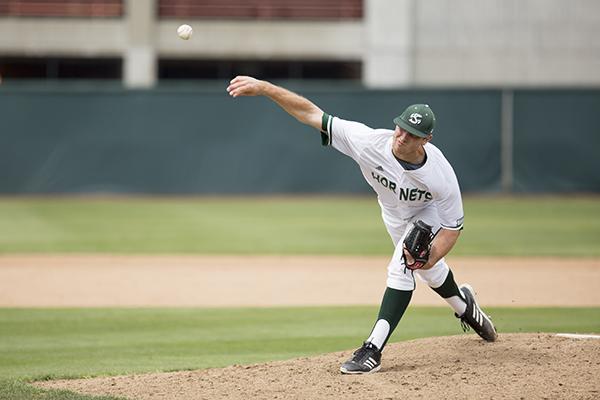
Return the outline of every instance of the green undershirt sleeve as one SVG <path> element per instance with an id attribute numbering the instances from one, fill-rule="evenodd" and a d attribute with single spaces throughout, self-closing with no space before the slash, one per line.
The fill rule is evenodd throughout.
<path id="1" fill-rule="evenodd" d="M 323 146 L 327 146 L 331 145 L 331 136 L 332 138 L 331 129 L 331 125 L 333 117 L 326 113 L 323 113 L 322 119 L 321 130 L 321 143 Z"/>

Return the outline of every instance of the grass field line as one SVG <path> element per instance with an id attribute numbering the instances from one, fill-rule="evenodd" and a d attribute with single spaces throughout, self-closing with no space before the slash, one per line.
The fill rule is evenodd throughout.
<path id="1" fill-rule="evenodd" d="M 587 339 L 598 340 L 600 339 L 600 335 L 584 334 L 563 333 L 559 333 L 555 336 L 561 337 L 579 340 L 585 340 Z"/>

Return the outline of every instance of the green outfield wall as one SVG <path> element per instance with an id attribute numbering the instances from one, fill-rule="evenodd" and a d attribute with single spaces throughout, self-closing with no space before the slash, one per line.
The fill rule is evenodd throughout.
<path id="1" fill-rule="evenodd" d="M 222 83 L 201 86 L 197 84 L 140 91 L 85 85 L 53 86 L 0 86 L 0 193 L 135 193 L 168 194 L 306 193 L 361 193 L 370 191 L 353 161 L 329 148 L 321 147 L 319 133 L 297 122 L 265 98 L 229 98 Z M 502 186 L 502 121 L 502 92 L 498 90 L 422 90 L 380 91 L 324 83 L 310 86 L 289 85 L 333 115 L 360 121 L 377 128 L 393 128 L 392 119 L 410 103 L 426 102 L 435 110 L 438 122 L 433 142 L 442 149 L 455 168 L 465 192 L 495 192 L 504 189 L 526 192 L 600 191 L 600 130 L 596 120 L 600 110 L 600 90 L 512 90 L 514 110 L 510 128 L 512 158 L 510 187 Z"/>
<path id="2" fill-rule="evenodd" d="M 515 191 L 532 192 L 553 191 L 557 192 L 580 191 L 600 192 L 600 128 L 598 121 L 600 114 L 600 90 L 522 90 L 515 92 L 514 101 L 514 187 Z"/>

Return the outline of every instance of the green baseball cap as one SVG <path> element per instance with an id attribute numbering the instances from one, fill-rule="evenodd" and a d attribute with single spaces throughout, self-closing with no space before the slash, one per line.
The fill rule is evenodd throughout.
<path id="1" fill-rule="evenodd" d="M 393 120 L 396 125 L 414 135 L 420 137 L 426 137 L 430 134 L 432 134 L 435 127 L 435 116 L 431 108 L 426 104 L 413 104 L 406 108 L 404 112 Z"/>

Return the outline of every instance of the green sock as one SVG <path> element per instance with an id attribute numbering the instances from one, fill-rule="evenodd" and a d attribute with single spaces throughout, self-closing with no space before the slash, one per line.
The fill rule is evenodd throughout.
<path id="1" fill-rule="evenodd" d="M 404 291 L 393 289 L 388 287 L 385 292 L 381 304 L 377 321 L 368 340 L 382 350 L 384 346 L 398 324 L 409 304 L 412 296 L 412 291 Z"/>
<path id="2" fill-rule="evenodd" d="M 457 296 L 462 299 L 462 296 L 454 279 L 453 273 L 450 269 L 447 277 L 444 282 L 440 287 L 436 288 L 432 288 L 435 292 L 439 294 L 442 298 L 446 299 L 455 296 Z"/>
<path id="3" fill-rule="evenodd" d="M 455 281 L 453 274 L 451 270 L 449 270 L 447 277 L 444 282 L 440 287 L 436 288 L 431 288 L 436 292 L 450 305 L 455 312 L 456 316 L 462 316 L 466 309 L 466 302 Z"/>

